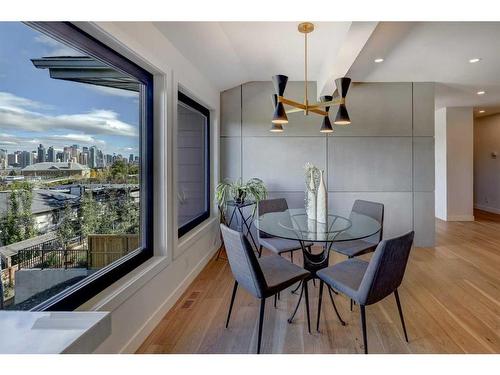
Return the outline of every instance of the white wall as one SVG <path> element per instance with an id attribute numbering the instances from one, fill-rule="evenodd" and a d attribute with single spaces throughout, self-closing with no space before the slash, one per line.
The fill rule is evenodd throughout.
<path id="1" fill-rule="evenodd" d="M 497 114 L 489 116 L 476 118 L 474 122 L 474 207 L 494 213 L 500 214 L 500 114 Z M 499 153 L 496 158 L 492 157 L 493 152 Z"/>
<path id="2" fill-rule="evenodd" d="M 435 112 L 435 216 L 443 220 L 447 220 L 447 185 L 446 170 L 447 164 L 446 131 L 446 108 L 441 108 Z"/>
<path id="3" fill-rule="evenodd" d="M 437 111 L 435 115 L 436 151 L 436 216 L 443 220 L 452 221 L 473 221 L 473 136 L 473 112 L 471 107 L 448 107 Z"/>
<path id="4" fill-rule="evenodd" d="M 112 334 L 95 352 L 102 353 L 132 352 L 136 350 L 215 252 L 219 246 L 218 225 L 215 207 L 211 209 L 212 217 L 179 240 L 177 238 L 177 203 L 176 168 L 177 154 L 176 150 L 177 88 L 181 89 L 211 110 L 211 151 L 212 181 L 218 181 L 219 127 L 219 93 L 199 71 L 175 49 L 171 43 L 150 22 L 104 22 L 95 24 L 80 23 L 79 26 L 151 72 L 155 74 L 155 179 L 154 183 L 155 189 L 155 256 L 85 304 L 80 309 L 112 311 Z"/>

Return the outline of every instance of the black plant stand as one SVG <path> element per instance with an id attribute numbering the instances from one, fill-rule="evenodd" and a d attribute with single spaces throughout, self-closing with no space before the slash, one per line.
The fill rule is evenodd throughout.
<path id="1" fill-rule="evenodd" d="M 227 206 L 232 208 L 232 212 L 228 221 L 226 216 L 221 207 L 219 207 L 221 218 L 220 222 L 226 226 L 230 227 L 234 219 L 236 219 L 238 223 L 237 230 L 248 236 L 255 251 L 258 251 L 258 247 L 251 231 L 251 227 L 254 217 L 255 209 L 252 209 L 252 213 L 245 217 L 243 209 L 247 207 L 255 206 L 257 202 L 250 200 L 240 203 L 233 200 L 226 202 Z M 219 259 L 223 246 L 223 242 L 218 251 L 216 259 L 217 261 Z"/>

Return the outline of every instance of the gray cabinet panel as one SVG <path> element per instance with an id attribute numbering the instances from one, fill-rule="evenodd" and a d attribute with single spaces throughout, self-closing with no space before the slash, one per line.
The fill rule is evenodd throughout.
<path id="1" fill-rule="evenodd" d="M 351 124 L 346 126 L 334 126 L 334 136 L 412 136 L 412 83 L 353 83 L 346 99 L 347 108 L 351 120 Z M 331 120 L 333 121 L 336 113 L 337 107 L 332 107 Z"/>
<path id="2" fill-rule="evenodd" d="M 355 199 L 361 199 L 383 203 L 384 205 L 384 239 L 400 235 L 412 230 L 413 219 L 412 206 L 412 199 L 413 193 L 409 192 L 362 192 L 358 193 L 348 192 L 330 192 L 328 196 L 329 198 L 328 206 L 330 214 L 348 215 L 352 207 Z"/>
<path id="3" fill-rule="evenodd" d="M 413 140 L 414 149 L 413 154 L 414 187 L 414 191 L 423 191 L 434 192 L 434 187 L 435 174 L 434 171 L 434 137 L 414 137 Z"/>
<path id="4" fill-rule="evenodd" d="M 221 121 L 220 136 L 241 136 L 241 86 L 238 86 L 231 89 L 221 92 Z"/>
<path id="5" fill-rule="evenodd" d="M 265 183 L 269 191 L 303 191 L 305 182 L 304 172 L 303 168 L 306 162 L 310 162 L 325 170 L 326 139 L 313 137 L 285 137 L 281 138 L 273 137 L 243 137 L 243 176 L 244 180 L 254 177 L 261 178 Z"/>
<path id="6" fill-rule="evenodd" d="M 418 136 L 434 136 L 434 122 L 435 102 L 434 83 L 413 83 L 413 135 Z"/>
<path id="7" fill-rule="evenodd" d="M 322 117 L 315 114 L 311 114 L 306 116 L 301 112 L 290 114 L 288 115 L 289 123 L 284 125 L 285 131 L 281 133 L 273 133 L 269 131 L 273 113 L 272 95 L 274 91 L 272 82 L 258 81 L 243 84 L 242 91 L 242 97 L 243 107 L 242 112 L 243 136 L 265 136 L 276 137 L 297 136 L 299 135 L 325 137 L 319 132 L 322 121 Z M 304 83 L 296 81 L 294 82 L 288 82 L 285 92 L 285 97 L 300 102 L 304 102 Z M 313 81 L 308 83 L 309 101 L 316 101 L 316 85 Z"/>
<path id="8" fill-rule="evenodd" d="M 414 229 L 415 233 L 414 244 L 418 247 L 431 247 L 435 245 L 435 222 L 434 209 L 435 201 L 434 192 L 414 192 Z"/>
<path id="9" fill-rule="evenodd" d="M 412 191 L 412 166 L 411 137 L 334 137 L 329 139 L 328 149 L 329 191 Z"/>
<path id="10" fill-rule="evenodd" d="M 220 142 L 220 177 L 221 181 L 225 179 L 235 180 L 241 177 L 241 137 L 221 137 Z"/>

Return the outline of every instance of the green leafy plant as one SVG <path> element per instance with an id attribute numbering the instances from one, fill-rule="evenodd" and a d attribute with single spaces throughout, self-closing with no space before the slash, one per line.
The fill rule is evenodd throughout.
<path id="1" fill-rule="evenodd" d="M 241 179 L 234 181 L 228 181 L 228 180 L 218 183 L 216 190 L 216 199 L 218 204 L 221 208 L 225 209 L 227 202 L 232 199 L 239 203 L 243 203 L 248 198 L 258 202 L 263 199 L 267 198 L 267 189 L 261 179 L 255 178 L 251 178 L 244 184 Z"/>

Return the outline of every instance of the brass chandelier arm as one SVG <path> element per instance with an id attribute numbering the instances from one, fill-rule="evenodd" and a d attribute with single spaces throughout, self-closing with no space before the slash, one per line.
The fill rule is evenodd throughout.
<path id="1" fill-rule="evenodd" d="M 306 105 L 302 103 L 286 98 L 282 96 L 278 96 L 278 101 L 288 106 L 295 107 L 286 111 L 286 113 L 293 113 L 303 111 L 309 111 L 326 117 L 329 113 L 321 109 L 321 107 L 332 106 L 343 104 L 345 104 L 345 98 L 339 98 L 331 101 L 315 103 L 311 105 Z"/>

